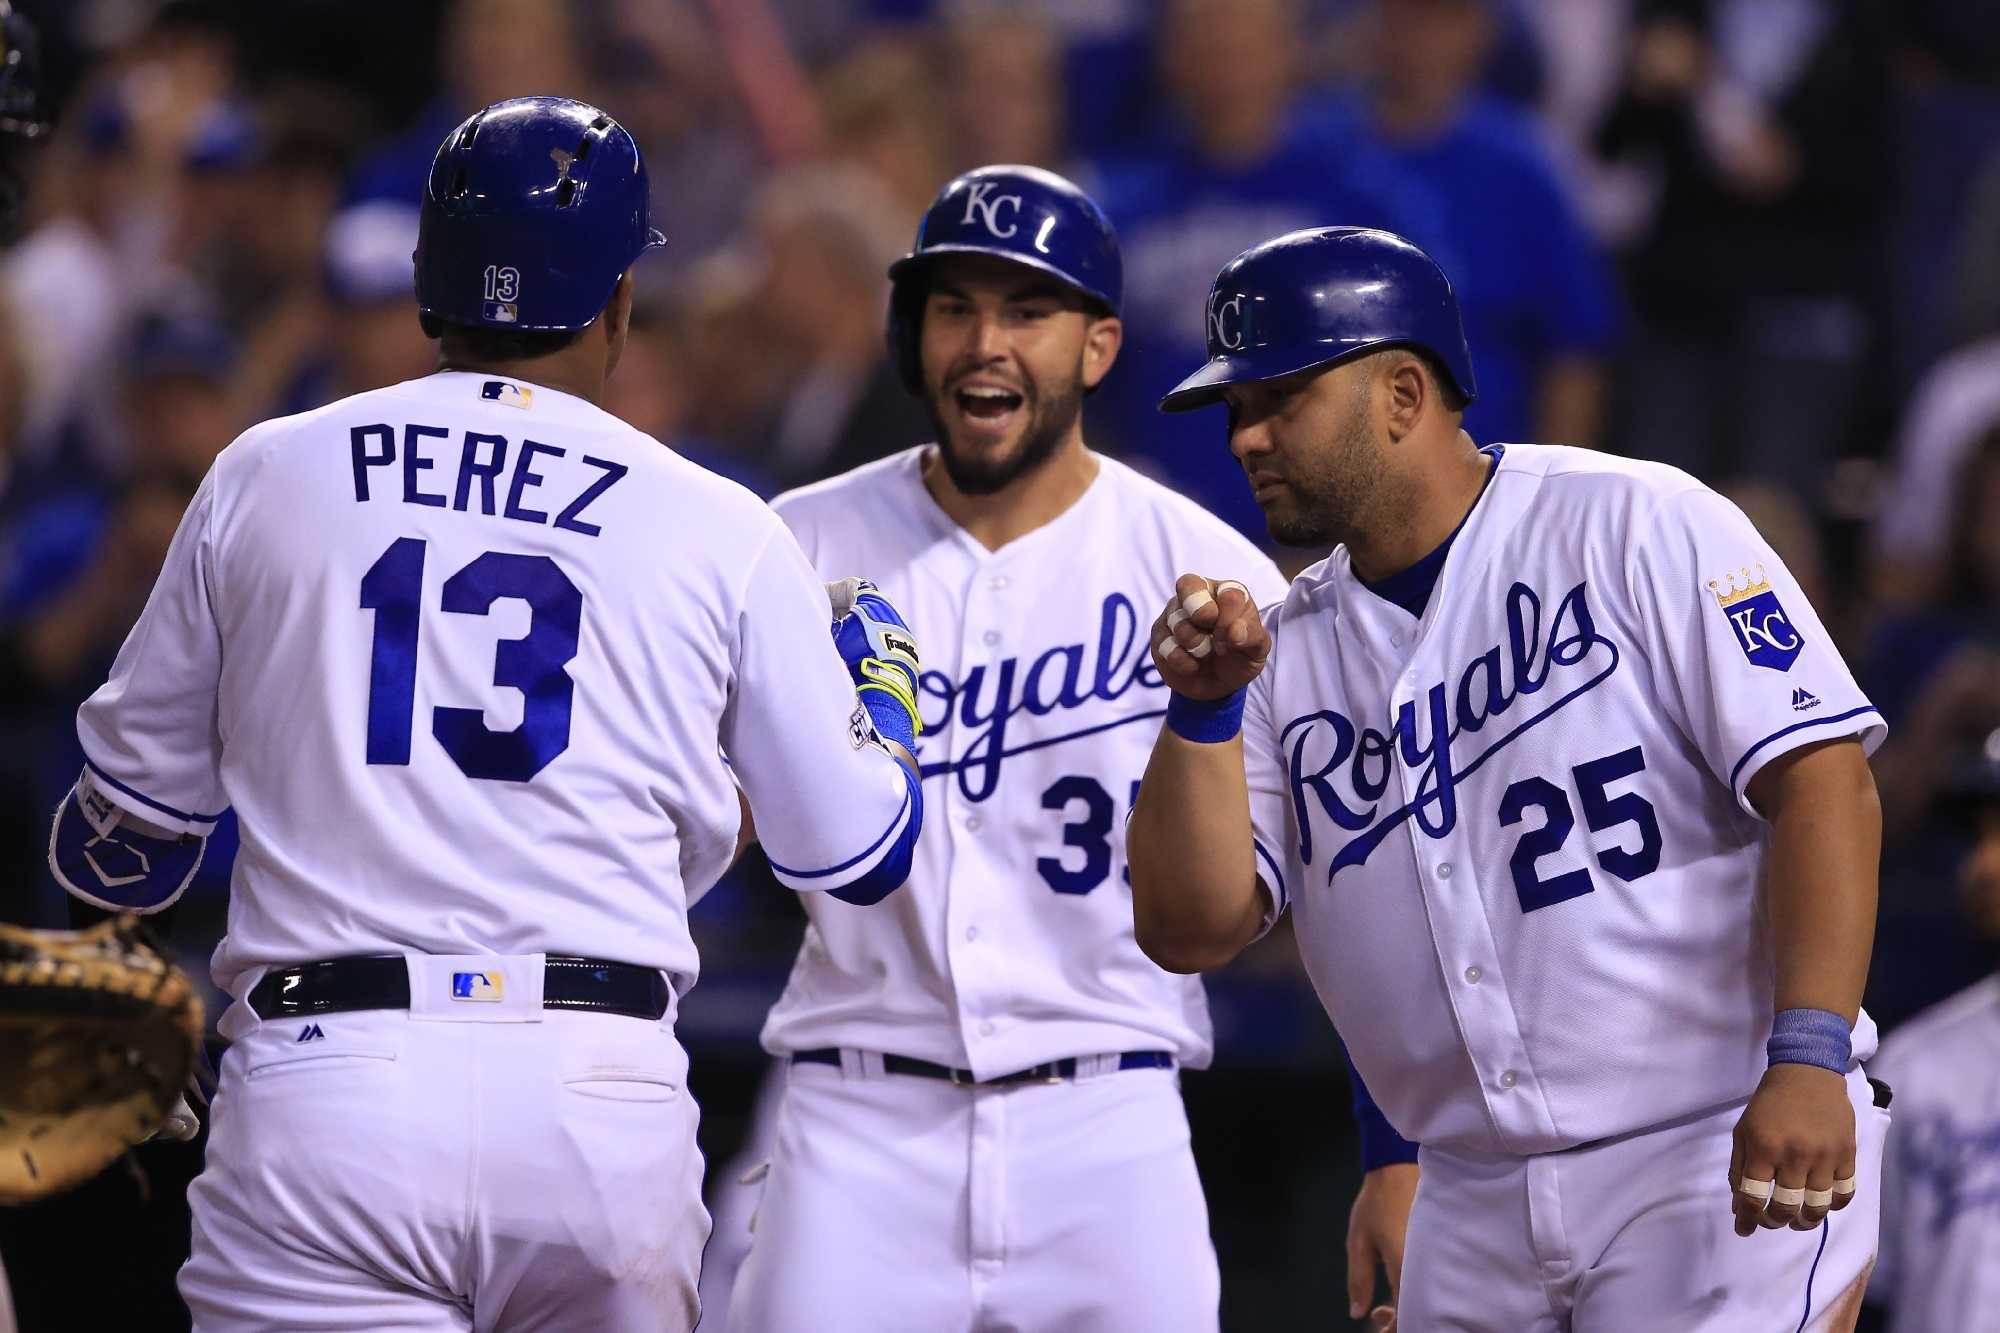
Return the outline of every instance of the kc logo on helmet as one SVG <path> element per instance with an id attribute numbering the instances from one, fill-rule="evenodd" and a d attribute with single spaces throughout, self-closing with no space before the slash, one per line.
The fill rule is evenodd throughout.
<path id="1" fill-rule="evenodd" d="M 968 225 L 977 220 L 993 236 L 1001 239 L 1010 238 L 1018 232 L 1018 215 L 1023 203 L 1020 195 L 991 197 L 999 182 L 987 181 L 972 183 L 967 190 L 967 201 L 962 223 Z M 999 216 L 1001 208 L 1012 208 L 1012 218 L 1002 230 Z"/>
<path id="2" fill-rule="evenodd" d="M 1208 315 L 1209 337 L 1212 344 L 1226 350 L 1240 350 L 1245 342 L 1243 311 L 1244 295 L 1239 293 L 1222 300 L 1222 293 L 1218 292 L 1212 297 Z"/>

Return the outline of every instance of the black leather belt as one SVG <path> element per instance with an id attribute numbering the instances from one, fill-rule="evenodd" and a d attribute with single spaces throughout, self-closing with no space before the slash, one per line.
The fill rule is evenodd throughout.
<path id="1" fill-rule="evenodd" d="M 977 1079 L 971 1071 L 892 1054 L 881 1056 L 884 1072 L 949 1081 L 954 1084 L 992 1087 L 1034 1082 L 1058 1082 L 1075 1078 L 1079 1062 L 1077 1058 L 1065 1058 L 983 1080 Z M 1176 1062 L 1172 1053 L 1163 1051 L 1135 1051 L 1118 1054 L 1118 1070 L 1173 1068 Z M 795 1052 L 790 1057 L 792 1063 L 819 1064 L 841 1066 L 841 1051 L 836 1048 L 820 1048 Z"/>
<path id="2" fill-rule="evenodd" d="M 252 989 L 247 1000 L 252 1010 L 265 1019 L 372 1009 L 408 1009 L 410 1002 L 408 965 L 402 956 L 360 956 L 317 962 L 270 971 Z M 657 1021 L 666 1013 L 672 993 L 661 971 L 621 963 L 575 957 L 551 956 L 546 958 L 543 986 L 543 1007 L 615 1014 Z"/>

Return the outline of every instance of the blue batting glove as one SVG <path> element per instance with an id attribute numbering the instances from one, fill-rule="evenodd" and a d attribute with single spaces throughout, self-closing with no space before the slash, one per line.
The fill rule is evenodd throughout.
<path id="1" fill-rule="evenodd" d="M 872 582 L 857 577 L 826 584 L 833 613 L 832 630 L 835 645 L 848 667 L 859 696 L 880 734 L 913 752 L 921 724 L 916 696 L 920 666 L 916 639 L 897 610 Z"/>

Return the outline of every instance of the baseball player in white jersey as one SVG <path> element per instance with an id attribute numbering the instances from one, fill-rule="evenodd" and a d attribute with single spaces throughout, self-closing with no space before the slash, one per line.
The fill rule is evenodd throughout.
<path id="1" fill-rule="evenodd" d="M 2000 971 L 1892 1029 L 1870 1069 L 1894 1089 L 1897 1126 L 1885 1154 L 1881 1257 L 1871 1280 L 1870 1300 L 1888 1308 L 1888 1333 L 1951 1333 L 1992 1324 L 2000 1310 Z M 1946 791 L 1946 814 L 1963 823 L 1971 841 L 1958 875 L 1962 900 L 1977 935 L 1989 949 L 2000 949 L 2000 732 L 1994 732 Z"/>
<path id="2" fill-rule="evenodd" d="M 1218 1321 L 1219 1276 L 1175 1071 L 1208 1063 L 1213 1039 L 1199 979 L 1166 974 L 1136 949 L 1122 850 L 1125 819 L 1167 693 L 1150 659 L 1144 612 L 1190 558 L 1226 559 L 1258 597 L 1283 591 L 1276 569 L 1248 543 L 1185 499 L 1083 445 L 1080 400 L 1110 369 L 1120 342 L 1117 240 L 1099 208 L 1065 179 L 1031 167 L 994 166 L 952 180 L 926 215 L 911 254 L 894 266 L 890 341 L 908 387 L 927 401 L 939 440 L 780 498 L 774 505 L 820 570 L 863 569 L 926 629 L 921 762 L 932 814 L 905 892 L 872 913 L 809 897 L 807 938 L 763 1039 L 790 1067 L 772 1158 L 730 1315 L 736 1333 L 1213 1330 Z"/>
<path id="3" fill-rule="evenodd" d="M 1876 1245 L 1879 1165 L 1886 1120 L 1859 1065 L 1874 1050 L 1874 1026 L 1859 1009 L 1873 927 L 1880 816 L 1864 753 L 1884 732 L 1791 576 L 1738 510 L 1678 470 L 1552 446 L 1475 446 L 1458 425 L 1475 388 L 1451 287 L 1428 255 L 1384 232 L 1337 228 L 1291 233 L 1244 252 L 1218 275 L 1209 306 L 1210 361 L 1163 400 L 1168 411 L 1226 401 L 1230 441 L 1279 541 L 1339 545 L 1264 616 L 1236 590 L 1189 573 L 1152 631 L 1163 675 L 1175 691 L 1137 802 L 1129 842 L 1138 937 L 1150 955 L 1181 971 L 1222 963 L 1290 906 L 1307 971 L 1388 1122 L 1422 1151 L 1401 1276 L 1400 1325 L 1413 1330 L 1724 1330 L 1740 1333 L 1851 1326 Z"/>
<path id="4" fill-rule="evenodd" d="M 255 427 L 223 451 L 186 514 L 144 614 L 78 724 L 89 766 L 57 817 L 50 858 L 70 891 L 105 908 L 162 909 L 179 894 L 222 807 L 240 812 L 243 840 L 214 978 L 233 998 L 206 1169 L 191 1189 L 193 1251 L 180 1283 L 198 1329 L 690 1329 L 707 1218 L 675 1008 L 698 971 L 684 916 L 738 848 L 740 786 L 785 884 L 871 902 L 901 884 L 921 817 L 921 785 L 890 749 L 912 743 L 914 661 L 854 644 L 908 639 L 878 599 L 828 630 L 828 593 L 771 511 L 595 406 L 630 320 L 632 261 L 662 238 L 647 225 L 647 182 L 630 135 L 592 106 L 541 97 L 496 103 L 452 132 L 432 168 L 416 260 L 419 307 L 442 348 L 440 373 Z M 909 705 L 869 687 L 900 670 Z"/>

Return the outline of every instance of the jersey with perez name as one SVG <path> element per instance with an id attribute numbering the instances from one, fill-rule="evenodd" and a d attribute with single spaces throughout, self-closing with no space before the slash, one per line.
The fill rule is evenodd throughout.
<path id="1" fill-rule="evenodd" d="M 826 593 L 787 530 L 763 503 L 583 400 L 547 388 L 449 371 L 257 426 L 221 453 L 182 522 L 151 598 L 104 685 L 79 712 L 81 743 L 108 796 L 153 823 L 205 834 L 225 802 L 240 812 L 242 839 L 215 979 L 239 996 L 266 966 L 361 954 L 573 953 L 662 968 L 685 990 L 697 971 L 684 913 L 728 865 L 741 819 L 725 753 L 778 860 L 793 866 L 841 866 L 910 812 L 909 792 L 893 759 L 855 738 L 855 692 L 828 634 Z M 792 779 L 800 770 L 822 775 L 825 787 L 807 794 Z"/>
<path id="2" fill-rule="evenodd" d="M 1246 700 L 1245 747 L 1260 870 L 1280 909 L 1290 903 L 1306 968 L 1376 1101 L 1402 1136 L 1423 1143 L 1518 1154 L 1563 1149 L 1746 1098 L 1761 1078 L 1773 1006 L 1771 945 L 1758 899 L 1767 829 L 1745 792 L 1764 763 L 1800 745 L 1856 735 L 1872 750 L 1885 732 L 1791 575 L 1736 507 L 1678 470 L 1573 449 L 1511 444 L 1453 544 L 1421 621 L 1358 584 L 1343 548 L 1299 577 L 1270 623 L 1274 651 Z M 1855 1038 L 1857 1057 L 1873 1052 L 1874 1028 L 1864 1013 Z"/>
<path id="3" fill-rule="evenodd" d="M 913 449 L 780 498 L 774 503 L 824 577 L 870 576 L 906 615 L 922 647 L 920 754 L 927 818 L 906 889 L 872 910 L 818 897 L 805 900 L 811 921 L 786 991 L 768 1019 L 763 1041 L 774 1053 L 836 1045 L 915 1057 L 994 1076 L 1063 1057 L 1139 1049 L 1168 1049 L 1193 1066 L 1206 1063 L 1213 1041 L 1200 980 L 1162 972 L 1136 948 L 1124 850 L 1125 817 L 1160 725 L 1168 694 L 1149 657 L 1149 630 L 1183 571 L 1239 579 L 1264 601 L 1282 594 L 1283 581 L 1267 558 L 1199 507 L 1114 460 L 1101 458 L 1089 490 L 1056 520 L 991 552 L 939 509 L 921 479 L 924 450 Z"/>

